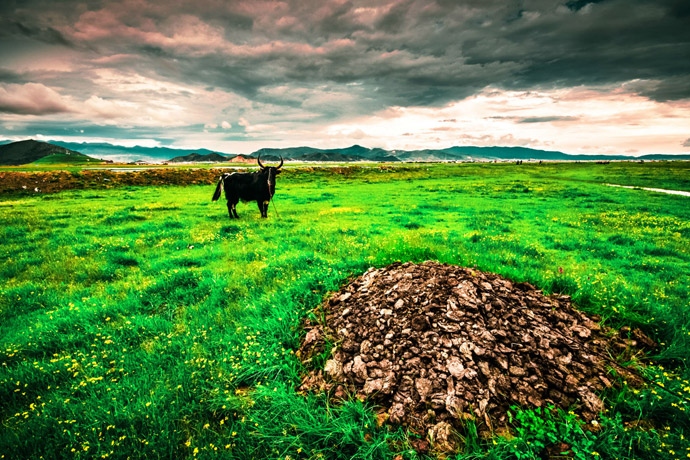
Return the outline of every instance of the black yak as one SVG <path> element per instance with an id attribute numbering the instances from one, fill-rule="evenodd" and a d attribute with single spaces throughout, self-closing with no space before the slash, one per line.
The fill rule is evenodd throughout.
<path id="1" fill-rule="evenodd" d="M 221 194 L 221 189 L 224 189 L 230 218 L 239 218 L 236 210 L 236 206 L 239 200 L 246 201 L 256 201 L 263 218 L 268 218 L 267 212 L 269 203 L 275 192 L 276 177 L 280 172 L 283 162 L 282 155 L 280 163 L 277 167 L 265 167 L 260 161 L 260 154 L 257 159 L 260 170 L 250 173 L 226 173 L 221 176 L 211 201 L 217 201 Z"/>

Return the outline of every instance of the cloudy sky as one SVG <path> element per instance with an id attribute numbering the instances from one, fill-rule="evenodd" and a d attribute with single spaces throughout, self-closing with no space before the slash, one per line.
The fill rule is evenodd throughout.
<path id="1" fill-rule="evenodd" d="M 269 1 L 255 0 L 124 0 L 1 0 L 0 5 L 0 138 L 14 140 L 30 138 L 210 149 L 231 153 L 248 153 L 262 147 L 314 146 L 322 148 L 345 147 L 353 144 L 394 149 L 442 148 L 455 145 L 520 146 L 576 153 L 690 153 L 690 3 L 686 0 L 384 0 L 376 1 L 306 0 Z"/>

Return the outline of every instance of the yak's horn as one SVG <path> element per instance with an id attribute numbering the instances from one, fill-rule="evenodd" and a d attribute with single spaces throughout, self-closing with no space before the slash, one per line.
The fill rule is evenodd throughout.
<path id="1" fill-rule="evenodd" d="M 277 169 L 280 169 L 281 168 L 283 164 L 283 159 L 281 155 L 280 158 L 281 160 L 280 165 L 278 165 Z"/>
<path id="2" fill-rule="evenodd" d="M 263 169 L 265 168 L 261 162 L 260 159 L 260 155 L 259 153 L 257 160 L 259 166 Z"/>

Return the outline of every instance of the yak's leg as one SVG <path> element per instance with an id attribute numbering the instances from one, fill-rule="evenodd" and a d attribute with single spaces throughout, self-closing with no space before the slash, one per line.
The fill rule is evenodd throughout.
<path id="1" fill-rule="evenodd" d="M 261 215 L 264 219 L 268 217 L 267 213 L 268 205 L 268 201 L 257 200 L 257 204 L 259 208 Z"/>
<path id="2" fill-rule="evenodd" d="M 236 211 L 236 206 L 239 200 L 228 199 L 228 210 L 230 218 L 235 218 L 239 219 L 239 217 Z"/>

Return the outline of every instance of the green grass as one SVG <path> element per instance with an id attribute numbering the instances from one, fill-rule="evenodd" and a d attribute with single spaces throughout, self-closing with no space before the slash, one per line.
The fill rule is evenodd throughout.
<path id="1" fill-rule="evenodd" d="M 81 165 L 95 165 L 102 164 L 103 161 L 83 155 L 77 155 L 63 153 L 57 154 L 48 155 L 37 160 L 30 164 L 39 166 L 43 165 L 47 166 L 54 165 L 72 165 L 76 164 Z"/>
<path id="2" fill-rule="evenodd" d="M 688 163 L 639 164 L 445 165 L 286 170 L 280 177 L 270 219 L 261 220 L 255 203 L 239 204 L 240 220 L 229 220 L 224 202 L 210 202 L 214 186 L 127 187 L 33 196 L 5 196 L 0 206 L 0 458 L 200 458 L 273 459 L 420 458 L 411 448 L 418 434 L 376 426 L 375 408 L 355 400 L 334 407 L 324 396 L 297 393 L 302 368 L 296 356 L 301 322 L 327 293 L 371 266 L 431 259 L 478 268 L 571 295 L 584 311 L 601 315 L 606 325 L 640 327 L 662 344 L 645 373 L 661 385 L 610 391 L 596 433 L 566 412 L 536 412 L 531 408 L 516 408 L 509 434 L 501 430 L 490 440 L 478 435 L 472 421 L 461 432 L 460 458 L 538 458 L 546 447 L 565 443 L 572 449 L 565 458 L 687 458 L 690 340 L 690 198 L 604 186 L 608 183 L 688 190 Z"/>

